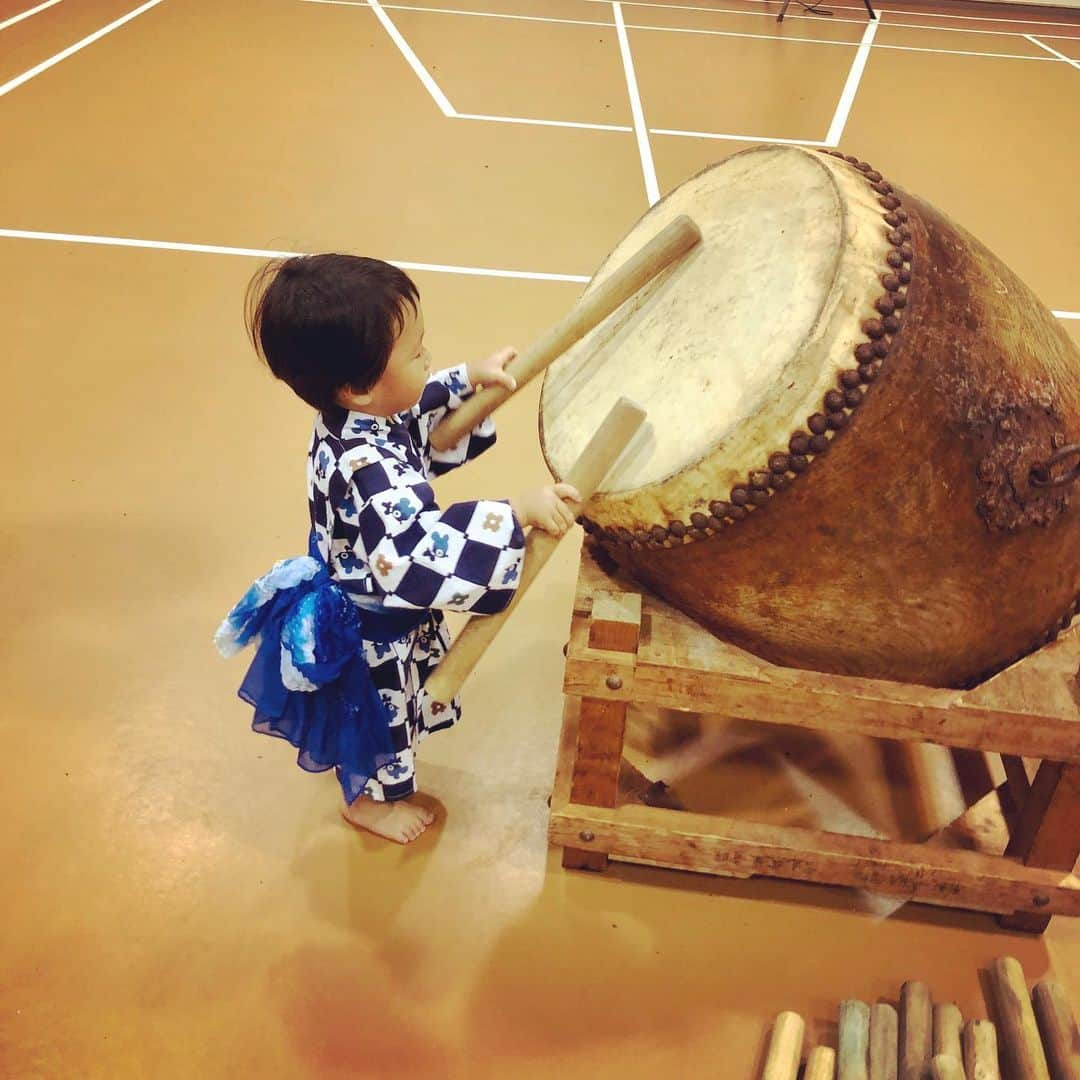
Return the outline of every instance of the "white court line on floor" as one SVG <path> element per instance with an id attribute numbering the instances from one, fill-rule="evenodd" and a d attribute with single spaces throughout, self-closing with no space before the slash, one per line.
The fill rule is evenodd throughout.
<path id="1" fill-rule="evenodd" d="M 451 103 L 421 62 L 377 0 L 368 0 L 369 4 L 389 36 L 445 116 L 455 116 L 455 110 Z"/>
<path id="2" fill-rule="evenodd" d="M 147 11 L 159 5 L 164 0 L 148 0 L 148 2 L 74 44 L 18 76 L 0 86 L 0 98 L 47 70 Z"/>
<path id="3" fill-rule="evenodd" d="M 973 34 L 1003 37 L 1023 38 L 1028 35 L 1020 31 L 986 30 L 964 27 L 935 26 L 917 23 L 895 22 L 889 22 L 892 28 L 924 30 L 928 32 L 949 32 L 973 35 Z"/>
<path id="4" fill-rule="evenodd" d="M 861 42 L 831 41 L 684 28 L 623 24 L 619 42 L 625 65 L 630 51 L 625 29 L 710 35 L 714 36 L 846 46 L 858 50 L 844 91 L 853 86 L 850 99 L 841 98 L 825 141 L 817 140 L 768 138 L 743 134 L 699 132 L 681 129 L 650 129 L 644 124 L 643 111 L 640 126 L 636 115 L 634 128 L 585 122 L 503 116 L 491 114 L 458 113 L 439 86 L 382 8 L 391 6 L 396 10 L 413 10 L 478 17 L 504 17 L 500 14 L 437 8 L 416 8 L 409 5 L 380 5 L 377 0 L 304 0 L 302 2 L 361 8 L 377 6 L 381 23 L 445 116 L 449 119 L 621 132 L 635 131 L 640 147 L 644 144 L 642 164 L 650 206 L 659 199 L 648 134 L 731 141 L 772 142 L 812 147 L 837 146 L 870 49 L 883 48 L 905 51 L 949 52 L 945 50 L 921 49 L 913 47 L 881 45 L 874 42 L 878 21 L 868 21 Z M 1017 56 L 1007 58 L 1047 62 L 1061 62 L 1053 57 Z M 959 55 L 998 57 L 1005 55 L 960 52 Z M 512 16 L 523 21 L 536 21 L 533 16 Z M 636 78 L 632 89 L 636 93 Z M 604 25 L 620 27 L 617 23 Z"/>
<path id="5" fill-rule="evenodd" d="M 1033 26 L 1063 26 L 1074 27 L 1078 25 L 1077 21 L 1069 22 L 1059 22 L 1044 20 L 1031 20 L 1019 18 L 1013 18 L 977 16 L 896 9 L 887 9 L 876 7 L 877 14 L 900 15 L 971 21 L 1000 22 Z M 829 6 L 840 10 L 865 11 L 864 4 L 854 4 L 834 3 Z M 746 0 L 746 2 L 767 4 L 775 2 L 779 8 L 778 0 Z M 640 6 L 667 6 L 660 4 L 649 4 L 647 0 L 634 0 Z M 604 2 L 604 0 L 589 0 L 589 2 Z"/>
<path id="6" fill-rule="evenodd" d="M 622 125 L 608 125 L 596 123 L 503 116 L 487 114 L 458 113 L 434 78 L 426 69 L 415 52 L 383 9 L 392 7 L 396 10 L 422 10 L 434 12 L 488 17 L 488 13 L 456 11 L 451 12 L 446 9 L 420 9 L 404 5 L 380 5 L 377 0 L 305 0 L 303 2 L 362 8 L 372 8 L 396 46 L 444 115 L 451 119 L 605 131 L 630 132 L 632 128 Z M 609 28 L 615 27 L 611 24 L 596 24 Z M 512 16 L 532 21 L 532 17 Z"/>
<path id="7" fill-rule="evenodd" d="M 870 49 L 880 23 L 880 19 L 868 21 L 827 134 L 825 140 L 825 145 L 834 148 L 839 144 L 870 53 Z"/>
<path id="8" fill-rule="evenodd" d="M 0 228 L 0 238 L 62 242 L 91 245 L 239 256 L 265 259 L 293 257 L 309 253 L 301 252 L 212 245 L 91 235 L 8 229 Z M 472 276 L 579 283 L 587 283 L 591 280 L 589 276 L 465 266 L 387 259 L 401 269 Z"/>
<path id="9" fill-rule="evenodd" d="M 1020 25 L 1049 26 L 1065 26 L 1074 27 L 1079 24 L 1075 22 L 1032 20 L 1020 18 L 990 17 L 944 13 L 922 12 L 888 9 L 886 13 L 945 19 L 988 22 L 1002 22 Z M 858 5 L 838 5 L 853 10 L 859 10 Z M 879 12 L 886 9 L 878 9 Z"/>
<path id="10" fill-rule="evenodd" d="M 480 114 L 455 113 L 453 118 L 457 119 L 485 121 L 489 122 L 572 128 L 628 133 L 634 131 L 632 127 L 621 125 L 609 125 L 594 123 L 538 119 Z"/>
<path id="11" fill-rule="evenodd" d="M 636 79 L 631 51 L 619 0 L 612 0 L 612 7 L 616 24 L 616 30 L 630 102 L 634 129 L 638 146 L 647 198 L 650 206 L 655 205 L 660 199 L 659 190 L 645 118 Z"/>
<path id="12" fill-rule="evenodd" d="M 649 129 L 655 134 L 714 139 L 729 141 L 763 142 L 812 147 L 835 148 L 839 143 L 860 83 L 879 21 L 868 21 L 866 28 L 835 111 L 825 140 L 816 140 L 769 138 L 750 135 L 737 135 L 697 132 L 675 129 Z"/>
<path id="13" fill-rule="evenodd" d="M 1026 36 L 1022 31 L 986 30 L 967 27 L 936 26 L 917 23 L 913 23 L 890 21 L 890 27 L 894 29 L 916 29 L 934 33 L 949 32 L 972 35 L 983 35 L 1001 37 L 1022 38 Z"/>
<path id="14" fill-rule="evenodd" d="M 681 28 L 655 25 L 631 25 L 630 29 L 673 33 L 692 34 L 730 38 L 741 38 L 786 43 L 802 43 L 816 45 L 838 46 L 855 49 L 861 48 L 860 43 L 850 41 L 827 39 L 815 39 L 744 32 Z M 893 45 L 874 42 L 869 48 L 896 51 L 1017 60 L 1040 62 L 1061 62 L 1052 57 L 982 52 L 963 50 L 951 50 L 925 47 Z"/>
<path id="15" fill-rule="evenodd" d="M 47 9 L 52 7 L 61 2 L 61 0 L 47 0 L 44 3 L 9 18 L 0 23 L 0 32 Z"/>
<path id="16" fill-rule="evenodd" d="M 1061 53 L 1057 50 L 1046 44 L 1034 36 L 1030 35 L 1025 35 L 1029 41 L 1064 61 L 1078 70 L 1080 70 L 1080 62 Z"/>
<path id="17" fill-rule="evenodd" d="M 614 22 L 457 9 L 444 7 L 430 7 L 407 4 L 383 4 L 384 10 L 398 10 L 522 21 L 556 23 L 570 25 L 614 27 Z M 679 4 L 658 4 L 636 0 L 631 5 L 630 0 L 623 0 L 624 7 L 630 6 L 668 10 L 680 10 L 725 15 L 745 15 L 776 20 L 775 15 L 769 12 Z M 980 30 L 972 28 L 933 26 L 892 21 L 890 27 L 922 29 L 931 32 L 939 31 L 1023 38 L 1026 34 L 1016 31 Z M 798 20 L 859 25 L 866 26 L 867 18 L 851 19 L 800 14 L 788 14 L 785 21 L 792 22 Z M 367 0 L 301 0 L 303 2 L 337 6 L 368 7 Z M 1059 40 L 1080 40 L 1080 34 L 1074 36 L 1062 36 Z M 607 5 L 611 0 L 585 0 L 587 2 Z M 636 25 L 628 23 L 627 29 L 640 29 Z M 1044 39 L 1054 39 L 1054 35 L 1044 35 Z M 695 32 L 693 28 L 684 28 L 686 32 Z M 1080 19 L 1076 26 L 1080 32 Z M 785 37 L 778 32 L 777 37 Z"/>
<path id="18" fill-rule="evenodd" d="M 993 53 L 977 51 L 937 49 L 913 46 L 902 46 L 880 43 L 875 43 L 873 48 L 886 50 L 945 55 L 964 56 L 978 58 L 990 58 L 1042 62 L 1058 62 L 1054 58 L 1019 54 Z"/>
<path id="19" fill-rule="evenodd" d="M 649 128 L 650 134 L 728 141 L 734 141 L 758 143 L 771 143 L 819 148 L 826 146 L 822 140 L 811 140 L 769 137 L 743 134 L 726 134 L 702 132 L 680 129 L 669 129 Z"/>
<path id="20" fill-rule="evenodd" d="M 390 4 L 382 3 L 383 10 L 408 11 L 420 13 L 478 17 L 482 17 L 500 20 L 535 22 L 596 27 L 611 29 L 615 26 L 614 22 L 584 20 L 493 12 L 421 6 L 406 4 Z M 334 6 L 359 7 L 370 7 L 368 0 L 302 0 L 302 2 Z"/>
<path id="21" fill-rule="evenodd" d="M 736 9 L 680 4 L 659 4 L 641 0 L 624 0 L 625 6 L 631 6 L 667 10 L 682 10 L 710 14 L 744 15 L 776 20 L 776 13 L 768 11 L 751 11 Z M 1024 33 L 1019 31 L 985 30 L 975 28 L 940 26 L 901 22 L 890 20 L 890 26 L 894 28 L 908 28 L 925 30 L 931 32 L 939 31 L 1009 37 L 1025 37 Z M 820 22 L 865 25 L 869 20 L 865 16 L 861 19 L 807 14 L 790 14 L 785 17 L 785 21 L 803 20 Z M 585 0 L 591 3 L 603 3 L 607 0 Z M 877 14 L 884 15 L 892 13 L 882 10 Z M 1076 25 L 1080 30 L 1080 19 Z M 866 8 L 859 8 L 864 12 Z"/>
<path id="22" fill-rule="evenodd" d="M 877 9 L 879 13 L 883 12 L 892 15 L 907 15 L 915 17 L 924 17 L 970 21 L 1009 23 L 1014 25 L 1045 26 L 1076 27 L 1079 22 L 1030 20 L 1021 18 L 1012 18 L 977 16 L 943 13 L 910 11 L 897 9 Z M 838 5 L 849 10 L 860 10 L 858 5 Z M 750 2 L 769 2 L 769 0 L 750 0 Z"/>
<path id="23" fill-rule="evenodd" d="M 229 255 L 264 259 L 292 257 L 309 253 L 292 251 L 198 244 L 153 240 L 0 228 L 0 238 L 60 242 L 91 245 Z M 408 261 L 386 260 L 403 269 L 462 275 L 588 284 L 591 279 L 590 275 L 563 274 L 462 266 Z M 1052 314 L 1062 320 L 1080 320 L 1080 311 L 1054 310 Z M 767 141 L 792 141 L 788 140 L 762 140 Z"/>
<path id="24" fill-rule="evenodd" d="M 840 46 L 858 49 L 861 42 L 835 39 L 795 37 L 778 31 L 771 34 L 763 34 L 695 28 L 626 23 L 626 29 L 789 42 L 793 43 Z M 424 13 L 533 22 L 555 23 L 606 28 L 615 28 L 615 24 L 597 21 L 498 13 L 460 9 L 423 7 L 406 4 L 381 4 L 385 10 L 412 11 Z M 1018 60 L 1049 61 L 1050 57 L 965 50 L 951 50 L 923 47 L 884 44 L 875 42 L 871 47 L 901 51 Z M 363 8 L 371 6 L 367 0 L 301 0 L 306 3 Z M 726 9 L 695 8 L 689 10 L 768 16 L 768 13 L 730 11 Z M 890 23 L 890 29 L 911 25 Z M 876 25 L 866 20 L 857 20 L 862 25 Z M 594 2 L 608 4 L 611 0 L 588 0 Z M 1009 35 L 1024 39 L 1026 35 L 1020 33 Z M 658 7 L 653 4 L 639 4 L 638 6 Z M 930 31 L 946 28 L 926 27 Z"/>
<path id="25" fill-rule="evenodd" d="M 644 24 L 626 23 L 627 30 L 635 30 L 772 41 L 802 44 L 836 46 L 857 49 L 861 48 L 861 42 L 837 39 L 796 37 L 776 32 L 769 34 L 758 34 L 742 31 L 729 31 Z M 958 50 L 879 43 L 875 41 L 869 48 L 895 51 L 1044 62 L 1058 62 L 1069 59 L 1060 55 L 1053 57 L 968 50 Z M 397 10 L 415 10 L 431 13 L 488 18 L 511 18 L 521 21 L 561 22 L 571 25 L 614 27 L 612 24 L 516 15 L 510 16 L 479 11 L 436 8 L 415 8 L 410 5 L 382 5 Z M 329 3 L 341 6 L 368 7 L 368 0 L 302 0 L 311 3 Z M 876 22 L 864 21 L 864 25 L 877 26 Z M 1028 35 L 1018 34 L 1013 36 L 1024 38 Z M 596 0 L 607 4 L 611 0 Z M 890 30 L 897 24 L 890 24 Z"/>

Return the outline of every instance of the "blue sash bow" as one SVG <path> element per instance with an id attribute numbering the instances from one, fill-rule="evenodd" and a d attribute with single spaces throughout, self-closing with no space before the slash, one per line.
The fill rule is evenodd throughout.
<path id="1" fill-rule="evenodd" d="M 255 708 L 254 730 L 286 739 L 299 751 L 297 764 L 311 772 L 337 767 L 343 782 L 349 777 L 346 799 L 351 802 L 370 778 L 395 757 L 390 731 L 391 713 L 375 687 L 364 651 L 364 641 L 389 643 L 407 635 L 430 619 L 430 612 L 360 608 L 330 576 L 312 537 L 309 556 L 283 560 L 255 582 L 227 616 L 214 638 L 219 649 L 227 657 L 258 638 L 257 651 L 238 693 Z"/>

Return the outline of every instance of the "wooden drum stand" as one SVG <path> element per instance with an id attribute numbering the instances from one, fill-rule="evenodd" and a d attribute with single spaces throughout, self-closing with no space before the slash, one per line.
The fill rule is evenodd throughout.
<path id="1" fill-rule="evenodd" d="M 582 554 L 565 669 L 566 708 L 551 808 L 550 840 L 563 848 L 564 867 L 602 871 L 611 859 L 741 878 L 759 875 L 853 886 L 920 902 L 996 913 L 1005 928 L 1041 933 L 1053 915 L 1080 915 L 1080 880 L 1072 874 L 1080 851 L 1080 625 L 970 692 L 795 670 L 774 665 L 714 637 L 691 619 L 652 595 L 638 592 L 632 580 L 603 571 L 587 544 Z M 989 854 L 793 827 L 779 827 L 630 803 L 617 805 L 627 707 L 633 702 L 760 721 L 1001 753 L 1008 780 L 997 789 L 990 784 L 972 813 L 991 811 L 1003 817 L 1009 838 L 1003 851 Z M 1031 781 L 1022 758 L 1040 759 Z"/>

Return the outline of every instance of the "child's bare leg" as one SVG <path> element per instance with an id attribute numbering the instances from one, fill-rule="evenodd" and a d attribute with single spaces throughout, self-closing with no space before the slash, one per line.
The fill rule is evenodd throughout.
<path id="1" fill-rule="evenodd" d="M 420 836 L 435 819 L 434 813 L 408 798 L 390 802 L 378 802 L 361 796 L 350 805 L 342 809 L 342 815 L 350 824 L 401 844 L 408 843 Z"/>

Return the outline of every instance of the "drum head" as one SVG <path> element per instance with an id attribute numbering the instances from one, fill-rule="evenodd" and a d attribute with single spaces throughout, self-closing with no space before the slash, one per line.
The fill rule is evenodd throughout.
<path id="1" fill-rule="evenodd" d="M 831 313 L 842 300 L 846 248 L 850 248 L 851 202 L 829 158 L 792 148 L 766 147 L 738 154 L 692 178 L 651 209 L 612 252 L 585 291 L 591 291 L 678 215 L 686 214 L 699 226 L 703 241 L 630 300 L 552 365 L 545 379 L 540 408 L 544 452 L 555 476 L 565 476 L 612 405 L 625 394 L 647 409 L 652 437 L 608 477 L 600 492 L 613 495 L 661 482 L 720 450 L 735 483 L 745 477 L 746 469 L 759 467 L 768 451 L 785 448 L 789 434 L 817 404 L 821 386 L 832 386 L 833 371 L 824 371 L 819 345 Z M 855 313 L 846 312 L 853 333 L 858 329 Z M 872 256 L 872 273 L 880 271 L 880 258 Z M 880 226 L 880 210 L 874 206 L 873 220 Z"/>

